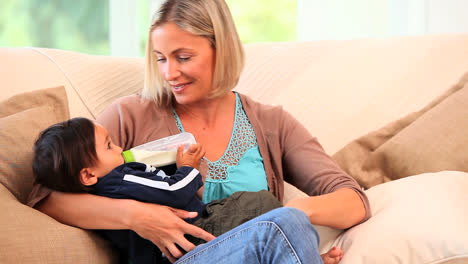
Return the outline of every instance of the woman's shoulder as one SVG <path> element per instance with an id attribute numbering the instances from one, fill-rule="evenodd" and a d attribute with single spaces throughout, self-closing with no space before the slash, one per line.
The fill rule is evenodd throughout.
<path id="1" fill-rule="evenodd" d="M 289 112 L 284 109 L 282 105 L 274 105 L 262 103 L 255 100 L 244 94 L 239 94 L 241 98 L 244 110 L 249 118 L 251 122 L 260 123 L 267 127 L 284 128 L 294 125 L 297 121 Z"/>
<path id="2" fill-rule="evenodd" d="M 107 129 L 112 138 L 117 144 L 125 149 L 128 149 L 148 139 L 152 135 L 161 130 L 157 129 L 164 127 L 160 124 L 167 124 L 169 114 L 171 113 L 168 107 L 163 108 L 157 107 L 153 101 L 144 98 L 139 95 L 130 95 L 119 98 L 115 101 L 102 112 L 95 120 Z"/>
<path id="3" fill-rule="evenodd" d="M 266 104 L 255 100 L 248 96 L 244 94 L 239 93 L 242 103 L 243 107 L 249 117 L 250 116 L 255 115 L 259 120 L 266 118 L 269 120 L 270 118 L 277 119 L 283 116 L 286 112 L 282 105 L 278 105 Z"/>
<path id="4" fill-rule="evenodd" d="M 248 108 L 248 109 L 253 111 L 262 113 L 263 112 L 280 112 L 284 111 L 282 106 L 280 105 L 274 105 L 262 103 L 253 99 L 249 96 L 244 94 L 238 93 L 241 99 L 244 108 Z"/>
<path id="5" fill-rule="evenodd" d="M 129 114 L 147 112 L 149 111 L 154 112 L 160 112 L 165 111 L 167 107 L 158 107 L 153 100 L 143 97 L 139 94 L 131 94 L 133 95 L 124 96 L 117 99 L 108 107 L 108 110 L 112 110 L 117 111 L 120 113 L 127 113 Z"/>
<path id="6" fill-rule="evenodd" d="M 157 117 L 161 117 L 163 115 L 167 115 L 167 107 L 158 107 L 153 100 L 145 98 L 138 94 L 133 94 L 116 99 L 113 103 L 108 106 L 98 115 L 97 120 L 101 124 L 110 122 L 114 123 L 118 123 L 124 121 L 128 122 L 130 120 L 139 120 L 143 116 L 147 117 L 151 116 L 156 118 Z"/>
<path id="7" fill-rule="evenodd" d="M 133 106 L 142 106 L 154 104 L 155 103 L 151 100 L 143 97 L 139 94 L 131 94 L 133 95 L 129 95 L 121 97 L 117 99 L 113 102 L 113 105 L 122 106 L 122 107 Z"/>

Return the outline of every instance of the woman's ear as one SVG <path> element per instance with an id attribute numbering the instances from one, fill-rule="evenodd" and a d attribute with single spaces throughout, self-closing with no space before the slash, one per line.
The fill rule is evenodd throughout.
<path id="1" fill-rule="evenodd" d="M 96 184 L 98 180 L 98 178 L 93 172 L 90 168 L 83 168 L 80 172 L 80 181 L 82 184 L 86 186 L 90 186 Z"/>

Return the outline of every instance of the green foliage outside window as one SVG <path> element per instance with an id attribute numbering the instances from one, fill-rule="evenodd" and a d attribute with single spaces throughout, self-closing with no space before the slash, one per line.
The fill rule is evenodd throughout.
<path id="1" fill-rule="evenodd" d="M 109 50 L 108 36 L 109 20 L 109 8 L 108 1 L 96 0 L 82 0 L 78 1 L 64 0 L 2 0 L 0 11 L 0 45 L 13 47 L 16 46 L 31 46 L 64 49 L 95 54 L 108 54 Z"/>
<path id="2" fill-rule="evenodd" d="M 106 55 L 110 54 L 109 36 L 109 2 L 105 0 L 1 0 L 0 15 L 0 46 L 6 47 L 30 46 L 62 49 L 101 55 Z M 296 16 L 297 0 L 225 0 L 231 9 L 242 43 L 286 41 L 296 40 Z M 149 26 L 149 0 L 135 0 L 138 4 L 138 22 L 140 29 L 140 52 L 143 56 L 147 35 L 147 30 Z"/>
<path id="3" fill-rule="evenodd" d="M 266 42 L 291 41 L 296 40 L 297 32 L 297 21 L 297 0 L 226 0 L 235 22 L 238 32 L 243 43 Z"/>

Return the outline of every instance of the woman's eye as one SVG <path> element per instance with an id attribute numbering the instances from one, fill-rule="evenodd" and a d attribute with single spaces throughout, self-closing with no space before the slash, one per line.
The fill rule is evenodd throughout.
<path id="1" fill-rule="evenodd" d="M 186 61 L 190 60 L 191 57 L 186 56 L 183 56 L 179 57 L 179 60 L 182 61 Z"/>
<path id="2" fill-rule="evenodd" d="M 162 62 L 166 61 L 166 58 L 162 56 L 158 55 L 157 57 L 156 55 L 156 59 L 158 62 Z"/>

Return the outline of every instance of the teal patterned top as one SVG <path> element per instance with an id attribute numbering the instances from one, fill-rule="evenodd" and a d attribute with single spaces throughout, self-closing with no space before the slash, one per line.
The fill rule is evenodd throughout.
<path id="1" fill-rule="evenodd" d="M 203 202 L 207 203 L 213 200 L 219 200 L 230 196 L 237 191 L 253 191 L 268 190 L 268 186 L 267 179 L 262 157 L 259 150 L 255 133 L 253 128 L 244 111 L 239 95 L 236 93 L 236 106 L 234 126 L 229 144 L 224 154 L 217 161 L 211 161 L 205 158 L 208 164 L 208 171 L 206 177 L 203 199 Z M 174 108 L 173 111 L 178 127 L 181 132 L 185 132 L 179 117 Z"/>

